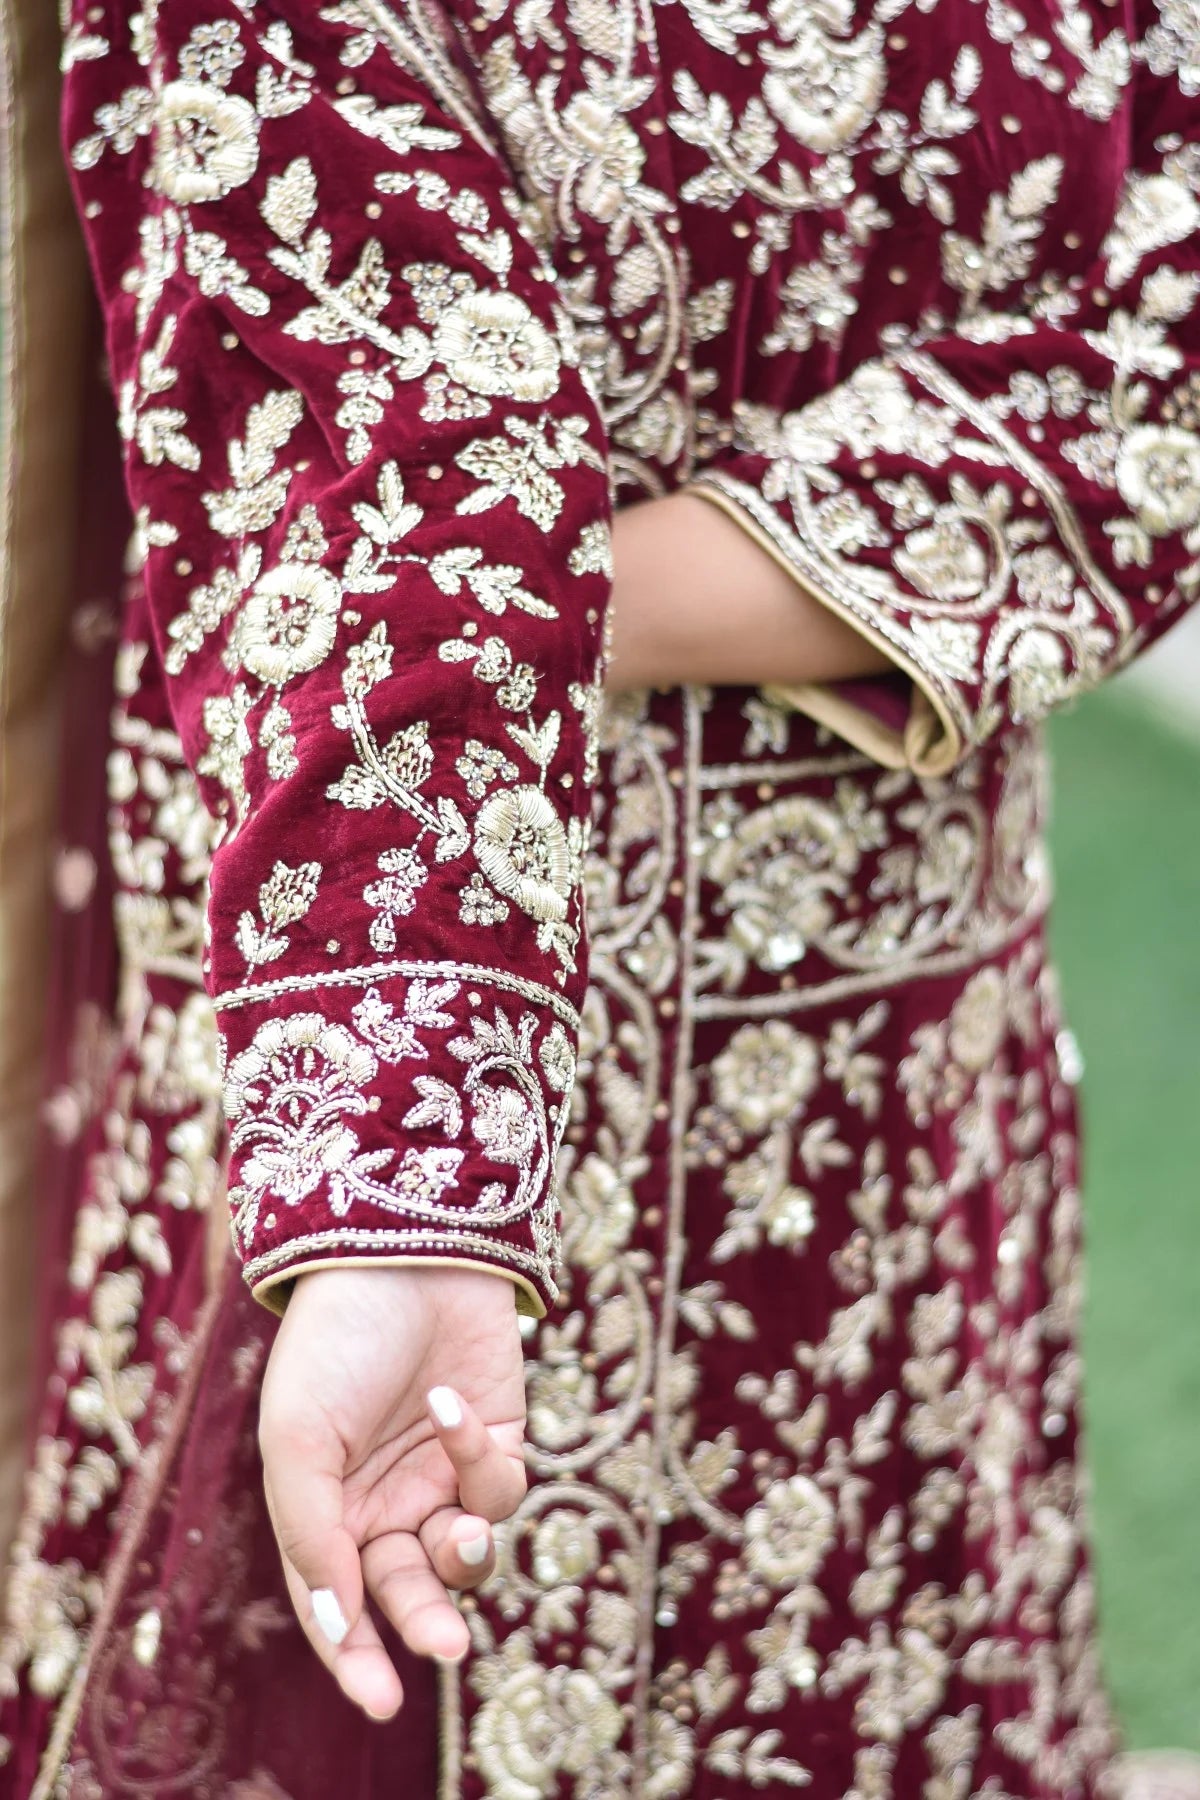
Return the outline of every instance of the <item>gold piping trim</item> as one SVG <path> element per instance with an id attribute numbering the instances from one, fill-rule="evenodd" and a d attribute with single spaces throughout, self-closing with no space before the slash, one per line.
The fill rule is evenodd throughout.
<path id="1" fill-rule="evenodd" d="M 413 980 L 434 976 L 455 980 L 468 987 L 474 983 L 518 994 L 531 1004 L 543 1006 L 575 1029 L 580 1029 L 580 1014 L 564 997 L 541 983 L 511 972 L 471 962 L 394 958 L 370 964 L 279 978 L 224 991 L 212 1001 L 216 1013 L 263 1002 L 290 993 L 342 986 L 362 986 L 395 978 Z"/>

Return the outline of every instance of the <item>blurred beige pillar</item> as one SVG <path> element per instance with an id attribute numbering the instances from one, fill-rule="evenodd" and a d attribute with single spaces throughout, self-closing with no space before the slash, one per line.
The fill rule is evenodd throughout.
<path id="1" fill-rule="evenodd" d="M 0 879 L 0 1543 L 5 1553 L 18 1502 L 25 1448 L 37 1201 L 35 1166 L 41 1095 L 52 849 L 57 797 L 58 678 L 73 576 L 84 277 L 80 244 L 58 146 L 57 9 L 47 0 L 0 0 Z"/>

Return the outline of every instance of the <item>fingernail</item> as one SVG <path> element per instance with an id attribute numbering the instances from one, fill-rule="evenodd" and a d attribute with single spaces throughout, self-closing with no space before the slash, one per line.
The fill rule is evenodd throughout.
<path id="1" fill-rule="evenodd" d="M 484 1563 L 489 1553 L 490 1541 L 488 1534 L 481 1533 L 460 1543 L 458 1548 L 461 1559 L 470 1566 L 478 1566 Z"/>
<path id="2" fill-rule="evenodd" d="M 349 1628 L 335 1592 L 327 1587 L 311 1591 L 311 1603 L 313 1615 L 319 1629 L 332 1645 L 339 1646 L 346 1638 Z"/>
<path id="3" fill-rule="evenodd" d="M 427 1396 L 427 1401 L 437 1420 L 444 1428 L 453 1429 L 461 1424 L 463 1415 L 460 1401 L 452 1389 L 444 1386 L 438 1386 L 430 1390 Z"/>

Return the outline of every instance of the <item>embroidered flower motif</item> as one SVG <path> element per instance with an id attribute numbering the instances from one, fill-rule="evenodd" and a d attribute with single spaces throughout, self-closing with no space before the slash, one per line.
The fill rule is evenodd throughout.
<path id="1" fill-rule="evenodd" d="M 1051 546 L 1040 545 L 1029 551 L 1021 553 L 1012 558 L 1019 596 L 1029 606 L 1048 611 L 1069 611 L 1074 601 L 1077 579 L 1076 572 L 1068 559 Z"/>
<path id="2" fill-rule="evenodd" d="M 237 24 L 232 20 L 225 19 L 214 23 L 196 26 L 179 52 L 179 75 L 186 81 L 207 82 L 225 89 L 236 71 L 245 62 L 245 50 L 241 42 Z"/>
<path id="3" fill-rule="evenodd" d="M 305 1013 L 268 1021 L 228 1066 L 225 1083 L 225 1113 L 233 1125 L 232 1147 L 249 1151 L 240 1169 L 244 1187 L 296 1207 L 330 1177 L 335 1178 L 330 1204 L 339 1211 L 341 1185 L 336 1179 L 359 1150 L 358 1136 L 343 1120 L 343 1113 L 364 1113 L 368 1102 L 362 1091 L 376 1074 L 377 1058 L 344 1027 L 327 1021 L 318 1013 Z"/>
<path id="4" fill-rule="evenodd" d="M 466 886 L 459 893 L 459 915 L 463 924 L 489 926 L 502 922 L 509 917 L 510 909 L 507 903 L 487 887 L 479 873 L 475 872 Z"/>
<path id="5" fill-rule="evenodd" d="M 601 1269 L 611 1262 L 613 1256 L 627 1247 L 637 1218 L 637 1210 L 632 1189 L 612 1163 L 597 1155 L 589 1154 L 572 1173 L 564 1186 L 562 1207 L 563 1251 L 568 1261 L 589 1270 Z"/>
<path id="6" fill-rule="evenodd" d="M 1048 630 L 1033 625 L 1021 632 L 1010 649 L 1008 663 L 1010 711 L 1018 721 L 1039 719 L 1064 698 L 1072 683 L 1066 669 L 1067 653 L 1063 638 Z"/>
<path id="7" fill-rule="evenodd" d="M 540 1062 L 548 1084 L 556 1093 L 567 1093 L 573 1084 L 575 1072 L 575 1059 L 570 1040 L 561 1025 L 555 1023 L 541 1042 L 538 1053 Z"/>
<path id="8" fill-rule="evenodd" d="M 832 463 L 842 445 L 856 458 L 865 459 L 880 451 L 926 464 L 930 468 L 942 467 L 954 452 L 958 416 L 948 407 L 914 399 L 900 370 L 877 358 L 857 366 L 844 382 L 780 420 L 779 446 L 769 453 L 785 457 L 778 474 L 787 480 L 790 461 L 801 468 Z M 835 513 L 841 550 L 888 543 L 875 510 L 845 491 L 827 504 Z M 774 498 L 784 498 L 786 486 L 777 487 Z"/>
<path id="9" fill-rule="evenodd" d="M 253 705 L 253 700 L 244 683 L 238 682 L 229 695 L 211 694 L 204 699 L 203 721 L 208 737 L 208 746 L 197 762 L 197 774 L 211 776 L 223 786 L 233 801 L 236 819 L 241 820 L 247 801 L 244 774 L 244 760 L 252 748 L 252 741 L 245 720 Z"/>
<path id="10" fill-rule="evenodd" d="M 481 1777 L 498 1800 L 546 1800 L 560 1789 L 560 1774 L 576 1775 L 603 1763 L 604 1756 L 619 1740 L 622 1728 L 621 1709 L 589 1671 L 558 1666 L 547 1669 L 532 1662 L 501 1679 L 472 1724 L 471 1742 Z"/>
<path id="11" fill-rule="evenodd" d="M 816 1221 L 812 1196 L 808 1191 L 787 1184 L 762 1207 L 761 1217 L 769 1242 L 779 1247 L 791 1249 L 803 1244 L 812 1233 Z"/>
<path id="12" fill-rule="evenodd" d="M 1004 1039 L 1007 1022 L 1003 978 L 998 969 L 986 966 L 971 977 L 952 1008 L 948 1041 L 951 1054 L 964 1068 L 974 1073 L 981 1072 L 992 1064 Z"/>
<path id="13" fill-rule="evenodd" d="M 922 594 L 937 601 L 970 600 L 978 597 L 986 584 L 988 572 L 987 558 L 979 542 L 961 518 L 946 513 L 932 524 L 910 532 L 894 556 L 897 569 Z"/>
<path id="14" fill-rule="evenodd" d="M 1180 426 L 1145 424 L 1133 427 L 1122 440 L 1116 463 L 1116 481 L 1121 496 L 1135 513 L 1140 524 L 1154 536 L 1161 537 L 1189 529 L 1200 520 L 1200 437 Z"/>
<path id="15" fill-rule="evenodd" d="M 560 359 L 556 343 L 522 299 L 506 290 L 468 294 L 453 304 L 440 320 L 433 336 L 434 355 L 444 364 L 452 380 L 471 391 L 491 396 L 505 396 L 528 402 L 544 401 L 557 390 Z"/>
<path id="16" fill-rule="evenodd" d="M 771 1484 L 762 1500 L 748 1511 L 745 1521 L 745 1559 L 752 1571 L 774 1586 L 786 1587 L 812 1578 L 820 1568 L 835 1539 L 835 1512 L 832 1502 L 809 1477 L 798 1475 Z"/>
<path id="17" fill-rule="evenodd" d="M 475 851 L 484 873 L 497 890 L 515 901 L 522 910 L 540 922 L 561 922 L 566 918 L 571 887 L 571 860 L 566 831 L 551 802 L 539 788 L 527 785 L 494 793 L 480 808 L 476 819 Z"/>
<path id="18" fill-rule="evenodd" d="M 894 1645 L 883 1638 L 866 1653 L 855 1672 L 856 1677 L 869 1668 L 869 1678 L 856 1704 L 856 1719 L 861 1730 L 875 1740 L 890 1744 L 898 1743 L 928 1718 L 943 1700 L 952 1665 L 950 1656 L 923 1631 L 907 1627 L 897 1632 Z M 841 1657 L 833 1658 L 835 1668 Z"/>
<path id="19" fill-rule="evenodd" d="M 1129 174 L 1118 212 L 1101 250 L 1109 258 L 1106 275 L 1109 284 L 1121 285 L 1131 278 L 1143 256 L 1190 238 L 1200 227 L 1200 204 L 1185 183 L 1165 173 Z"/>
<path id="20" fill-rule="evenodd" d="M 555 1362 L 548 1360 L 560 1335 L 555 1328 L 543 1329 L 539 1347 L 539 1359 L 530 1367 L 528 1379 L 528 1418 L 530 1439 L 539 1449 L 556 1453 L 583 1442 L 594 1427 L 598 1388 L 596 1377 L 581 1366 L 570 1342 L 563 1345 L 565 1357 Z"/>
<path id="21" fill-rule="evenodd" d="M 595 93 L 583 92 L 574 94 L 563 115 L 562 126 L 585 152 L 587 158 L 575 189 L 578 201 L 583 210 L 600 222 L 610 223 L 622 206 L 629 189 L 640 180 L 645 154 L 636 133 L 608 101 Z"/>
<path id="22" fill-rule="evenodd" d="M 834 902 L 862 861 L 860 842 L 844 815 L 833 807 L 804 797 L 791 797 L 750 813 L 731 830 L 728 820 L 713 815 L 708 826 L 713 841 L 705 859 L 705 873 L 723 893 L 717 910 L 730 913 L 729 938 L 761 968 L 778 973 L 799 964 L 810 944 L 822 937 L 834 919 Z"/>
<path id="23" fill-rule="evenodd" d="M 546 1514 L 533 1534 L 532 1561 L 534 1578 L 543 1588 L 551 1589 L 568 1582 L 582 1581 L 595 1570 L 600 1561 L 598 1533 L 594 1521 L 578 1510 L 559 1507 Z"/>
<path id="24" fill-rule="evenodd" d="M 1159 0 L 1153 16 L 1155 21 L 1145 36 L 1143 49 L 1148 67 L 1159 77 L 1177 72 L 1182 92 L 1190 98 L 1200 95 L 1200 15 L 1195 0 Z"/>
<path id="25" fill-rule="evenodd" d="M 769 858 L 750 878 L 737 883 L 737 892 L 730 891 L 728 898 L 734 904 L 729 936 L 762 968 L 775 973 L 789 969 L 802 959 L 809 943 L 824 932 L 834 916 L 829 894 L 797 868 L 797 859 L 783 855 Z"/>
<path id="26" fill-rule="evenodd" d="M 735 1118 L 744 1130 L 761 1134 L 772 1125 L 795 1118 L 815 1090 L 820 1073 L 820 1057 L 816 1043 L 781 1020 L 769 1020 L 763 1025 L 742 1026 L 712 1064 L 713 1091 L 718 1104 Z"/>
<path id="27" fill-rule="evenodd" d="M 342 592 L 334 576 L 308 563 L 282 564 L 262 576 L 245 605 L 235 628 L 236 646 L 246 668 L 267 684 L 281 685 L 295 675 L 315 669 L 333 649 Z"/>
<path id="28" fill-rule="evenodd" d="M 257 114 L 249 101 L 199 82 L 175 81 L 164 88 L 159 101 L 154 166 L 158 189 L 181 206 L 216 200 L 248 181 L 257 169 L 259 154 Z"/>
<path id="29" fill-rule="evenodd" d="M 207 993 L 190 994 L 176 1014 L 175 1030 L 170 1042 L 165 1075 L 179 1082 L 179 1091 L 203 1101 L 218 1100 L 221 1094 L 219 1039 L 215 1013 Z M 177 1143 L 184 1144 L 189 1133 L 182 1124 L 177 1131 Z"/>
<path id="30" fill-rule="evenodd" d="M 502 1163 L 519 1164 L 527 1161 L 538 1141 L 538 1124 L 528 1100 L 519 1089 L 479 1087 L 475 1092 L 472 1133 L 487 1155 Z"/>
<path id="31" fill-rule="evenodd" d="M 875 25 L 851 40 L 832 37 L 797 9 L 804 21 L 790 45 L 778 48 L 765 42 L 762 59 L 775 67 L 763 78 L 763 97 L 784 126 L 809 149 L 825 155 L 854 141 L 875 114 L 887 84 L 882 32 Z"/>

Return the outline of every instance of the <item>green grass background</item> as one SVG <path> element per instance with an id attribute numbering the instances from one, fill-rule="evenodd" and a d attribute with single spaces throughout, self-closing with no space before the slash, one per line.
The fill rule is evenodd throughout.
<path id="1" fill-rule="evenodd" d="M 1054 938 L 1069 1018 L 1084 1054 L 1085 1214 L 1089 1254 L 1085 1336 L 1087 1433 L 1090 1446 L 1103 1655 L 1131 1748 L 1176 1745 L 1200 1752 L 1200 751 L 1111 689 L 1055 721 L 1051 739 L 1057 768 L 1053 840 L 1058 894 Z"/>

